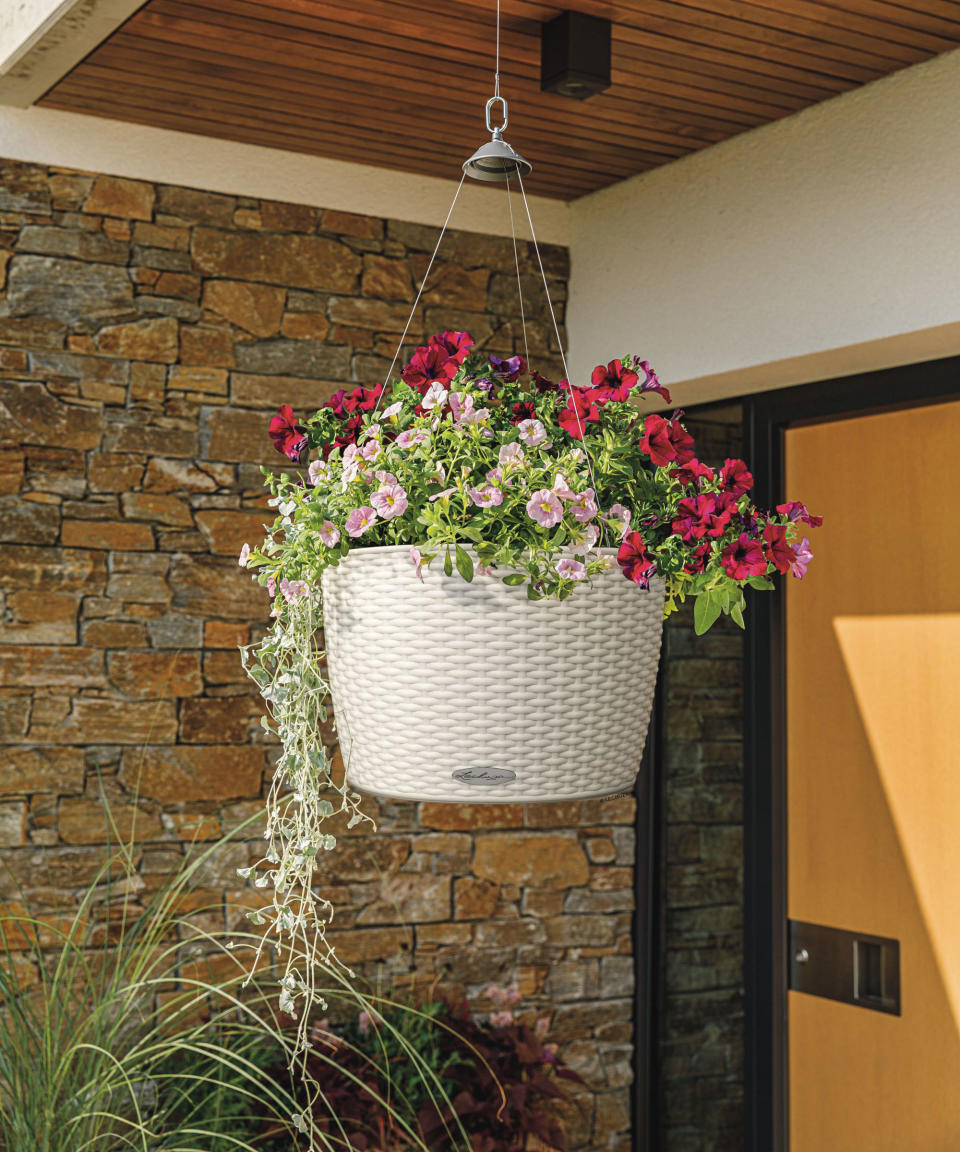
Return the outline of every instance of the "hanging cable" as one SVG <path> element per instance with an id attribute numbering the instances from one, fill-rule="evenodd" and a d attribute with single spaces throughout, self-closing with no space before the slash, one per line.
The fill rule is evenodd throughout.
<path id="1" fill-rule="evenodd" d="M 466 176 L 465 172 L 461 177 L 436 243 L 409 314 L 388 372 L 384 378 L 383 389 L 373 410 L 374 417 L 385 395 L 404 344 L 407 333 L 420 301 L 422 294 L 461 191 Z"/>
<path id="2" fill-rule="evenodd" d="M 525 359 L 529 369 L 531 363 L 528 345 L 522 285 L 520 271 L 517 239 L 509 179 L 509 174 L 506 174 L 505 180 L 509 210 L 513 246 L 518 288 L 518 294 Z"/>

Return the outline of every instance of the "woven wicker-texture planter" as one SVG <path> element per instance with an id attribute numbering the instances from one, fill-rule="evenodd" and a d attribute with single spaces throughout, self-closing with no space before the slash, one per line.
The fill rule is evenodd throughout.
<path id="1" fill-rule="evenodd" d="M 657 579 L 646 592 L 624 578 L 616 567 L 579 588 L 566 601 L 529 601 L 525 587 L 507 587 L 499 577 L 476 575 L 472 583 L 444 575 L 438 559 L 417 579 L 407 546 L 357 549 L 323 575 L 325 637 L 334 714 L 348 780 L 358 790 L 395 798 L 474 803 L 537 802 L 606 795 L 632 789 L 645 740 L 655 683 L 661 637 L 664 585 Z"/>

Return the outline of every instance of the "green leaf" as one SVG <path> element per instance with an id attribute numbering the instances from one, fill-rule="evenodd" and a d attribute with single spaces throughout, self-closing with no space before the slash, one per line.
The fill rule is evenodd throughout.
<path id="1" fill-rule="evenodd" d="M 775 586 L 773 582 L 764 576 L 749 576 L 746 583 L 751 587 L 758 590 L 773 590 Z"/>
<path id="2" fill-rule="evenodd" d="M 526 579 L 525 574 L 517 572 L 508 575 L 503 578 L 503 584 L 511 586 L 518 586 L 524 583 Z"/>
<path id="3" fill-rule="evenodd" d="M 455 557 L 457 570 L 461 577 L 467 582 L 472 582 L 474 574 L 474 568 L 473 563 L 468 553 L 457 543 L 455 546 Z"/>
<path id="4" fill-rule="evenodd" d="M 527 584 L 527 598 L 532 601 L 538 601 L 543 598 L 539 592 L 535 588 L 532 584 Z"/>
<path id="5" fill-rule="evenodd" d="M 730 616 L 741 629 L 745 628 L 741 605 L 738 604 L 733 606 L 730 612 Z"/>
<path id="6" fill-rule="evenodd" d="M 711 593 L 702 593 L 696 599 L 694 611 L 694 617 L 695 631 L 697 635 L 704 635 L 721 614 L 721 602 Z"/>
<path id="7" fill-rule="evenodd" d="M 448 577 L 452 575 L 452 563 L 449 545 L 447 545 L 443 568 L 444 574 Z"/>

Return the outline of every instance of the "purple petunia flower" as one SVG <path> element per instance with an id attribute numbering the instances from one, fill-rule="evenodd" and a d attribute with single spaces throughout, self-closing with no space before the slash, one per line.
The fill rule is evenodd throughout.
<path id="1" fill-rule="evenodd" d="M 791 570 L 794 577 L 800 579 L 805 575 L 808 565 L 813 558 L 813 554 L 810 548 L 810 542 L 807 537 L 803 537 L 799 543 L 791 546 L 794 553 L 794 559 Z"/>

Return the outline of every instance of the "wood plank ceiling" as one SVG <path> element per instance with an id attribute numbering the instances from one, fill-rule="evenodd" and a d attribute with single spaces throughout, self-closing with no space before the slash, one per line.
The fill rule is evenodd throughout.
<path id="1" fill-rule="evenodd" d="M 572 0 L 562 5 L 525 0 L 503 0 L 502 88 L 510 103 L 509 141 L 535 164 L 528 190 L 563 199 L 575 198 L 960 45 L 960 0 Z M 495 0 L 151 0 L 44 97 L 46 106 L 420 173 L 456 178 L 461 161 L 484 140 L 483 106 L 492 89 Z M 584 102 L 539 91 L 539 27 L 566 7 L 613 20 L 613 86 Z"/>

